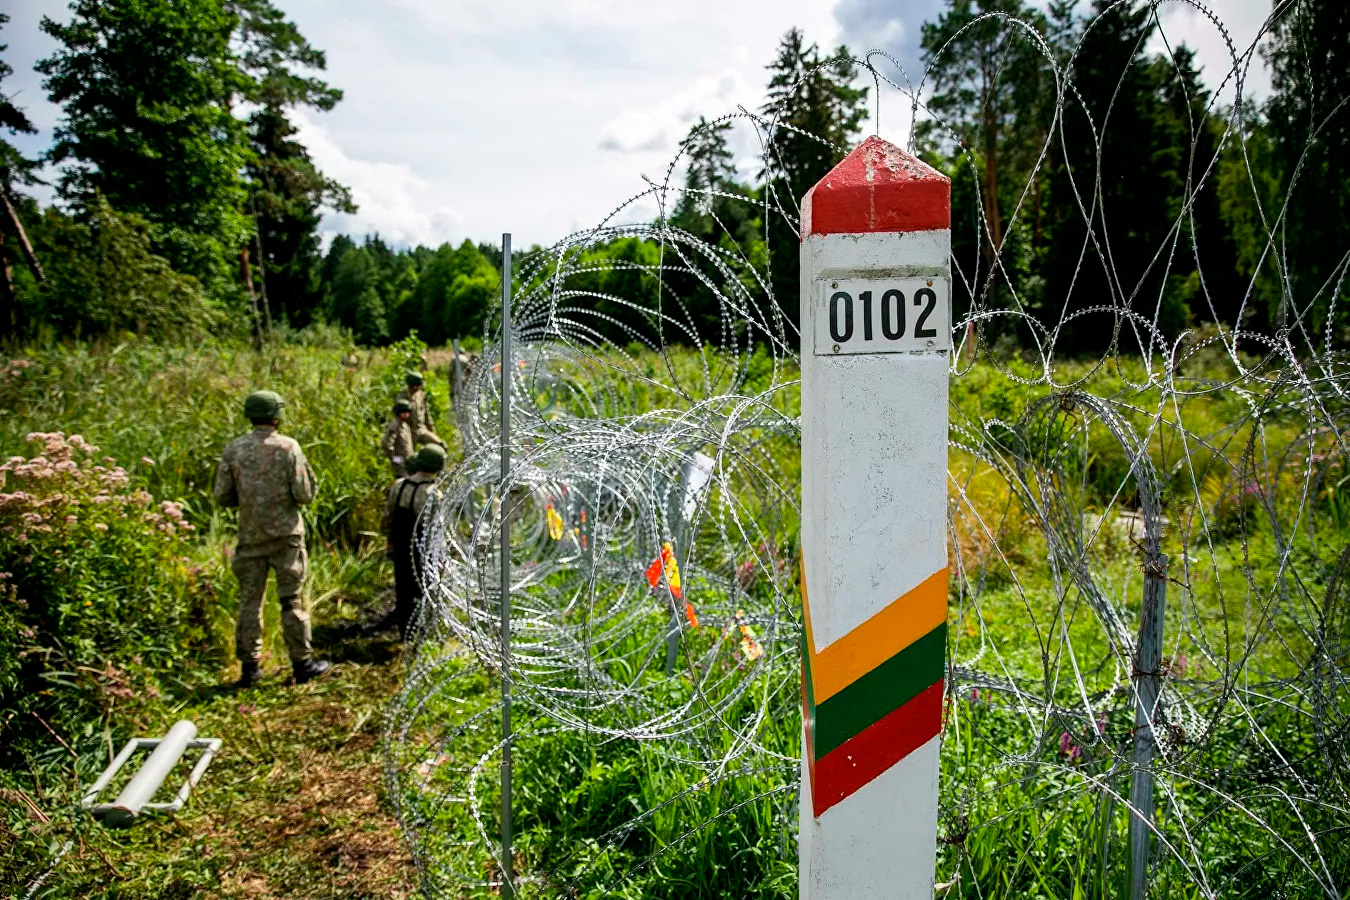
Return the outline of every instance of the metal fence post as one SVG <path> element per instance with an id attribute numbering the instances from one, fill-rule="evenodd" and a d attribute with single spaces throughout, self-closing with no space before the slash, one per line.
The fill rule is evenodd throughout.
<path id="1" fill-rule="evenodd" d="M 501 827 L 503 896 L 511 897 L 515 895 L 512 848 L 511 784 L 512 766 L 511 744 L 512 740 L 510 677 L 510 592 L 511 570 L 510 527 L 510 403 L 512 376 L 511 317 L 511 233 L 504 233 L 502 239 L 502 311 L 500 412 L 501 416 L 501 463 L 500 582 L 501 696 L 502 700 L 501 725 L 503 746 L 501 768 Z"/>
<path id="2" fill-rule="evenodd" d="M 1159 699 L 1161 691 L 1167 558 L 1161 551 L 1161 523 L 1157 511 L 1145 511 L 1145 579 L 1138 648 L 1133 672 L 1136 688 L 1136 707 L 1130 804 L 1132 809 L 1129 827 L 1130 869 L 1130 900 L 1145 900 L 1155 807 L 1152 763 L 1158 753 L 1155 726 L 1160 710 Z"/>

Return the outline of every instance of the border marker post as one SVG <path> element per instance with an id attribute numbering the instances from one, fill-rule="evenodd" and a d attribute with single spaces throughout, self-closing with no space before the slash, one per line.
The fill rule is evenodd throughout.
<path id="1" fill-rule="evenodd" d="M 949 361 L 951 350 L 950 275 L 950 183 L 945 176 L 881 138 L 869 137 L 805 195 L 801 215 L 802 598 L 805 628 L 803 655 L 803 759 L 799 836 L 800 896 L 806 900 L 879 897 L 931 900 L 936 857 L 938 756 L 945 674 L 947 600 L 946 501 Z"/>

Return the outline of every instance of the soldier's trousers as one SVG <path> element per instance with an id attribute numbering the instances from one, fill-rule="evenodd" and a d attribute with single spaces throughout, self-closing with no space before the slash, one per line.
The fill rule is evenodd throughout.
<path id="1" fill-rule="evenodd" d="M 311 655 L 311 634 L 309 614 L 303 603 L 301 592 L 307 565 L 307 557 L 303 537 L 297 535 L 261 544 L 238 546 L 231 567 L 240 585 L 236 633 L 236 657 L 242 661 L 255 662 L 260 659 L 262 649 L 263 605 L 269 571 L 275 570 L 283 633 L 290 658 L 294 661 L 308 660 Z"/>

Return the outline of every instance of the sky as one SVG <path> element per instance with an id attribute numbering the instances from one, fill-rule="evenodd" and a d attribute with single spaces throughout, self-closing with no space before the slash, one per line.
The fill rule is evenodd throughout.
<path id="1" fill-rule="evenodd" d="M 595 226 L 646 187 L 645 178 L 662 182 L 680 141 L 700 115 L 712 117 L 762 105 L 766 66 L 783 34 L 794 25 L 824 48 L 844 44 L 858 56 L 873 48 L 888 50 L 917 82 L 920 25 L 940 14 L 944 0 L 388 0 L 273 0 L 328 57 L 327 79 L 346 96 L 331 113 L 299 112 L 294 119 L 315 161 L 325 173 L 350 186 L 359 210 L 353 215 L 327 215 L 321 228 L 327 233 L 380 234 L 393 245 L 438 244 L 444 241 L 496 241 L 508 230 L 517 246 L 551 243 L 571 232 Z M 52 52 L 55 44 L 37 28 L 43 15 L 66 21 L 66 0 L 23 0 L 0 35 L 14 73 L 2 87 L 39 128 L 39 135 L 14 141 L 32 155 L 48 147 L 61 110 L 49 103 L 32 63 Z M 1159 11 L 1167 41 L 1195 47 L 1210 87 L 1217 89 L 1232 65 L 1222 33 L 1188 0 L 1170 0 Z M 1240 55 L 1247 50 L 1270 11 L 1270 0 L 1209 0 Z M 887 88 L 872 130 L 901 143 L 908 135 L 909 100 Z M 1259 98 L 1269 91 L 1269 77 L 1254 58 L 1244 92 Z M 657 207 L 648 200 L 620 212 L 620 221 L 650 218 Z M 737 145 L 747 169 L 753 166 L 753 140 L 745 133 Z"/>

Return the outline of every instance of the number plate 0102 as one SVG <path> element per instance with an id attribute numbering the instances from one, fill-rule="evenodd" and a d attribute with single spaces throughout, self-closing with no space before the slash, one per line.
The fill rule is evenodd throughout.
<path id="1" fill-rule="evenodd" d="M 813 310 L 815 355 L 936 352 L 949 350 L 951 345 L 949 279 L 938 277 L 902 277 L 891 279 L 826 279 L 817 282 Z"/>

